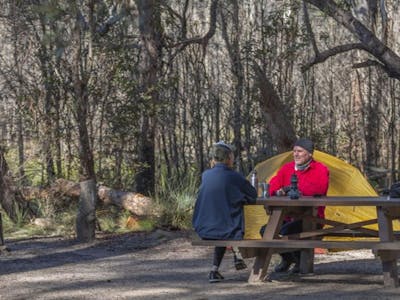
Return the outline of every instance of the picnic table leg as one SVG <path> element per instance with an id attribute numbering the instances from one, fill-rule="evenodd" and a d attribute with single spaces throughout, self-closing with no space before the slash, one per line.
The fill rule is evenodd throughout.
<path id="1" fill-rule="evenodd" d="M 259 252 L 255 259 L 254 264 L 248 279 L 248 283 L 252 283 L 261 282 L 266 280 L 268 267 L 270 263 L 273 252 L 273 249 L 258 249 Z"/>
<path id="2" fill-rule="evenodd" d="M 283 208 L 277 207 L 272 211 L 272 213 L 270 216 L 263 235 L 262 239 L 265 240 L 272 240 L 276 237 L 278 236 L 281 227 L 284 219 Z"/>
<path id="3" fill-rule="evenodd" d="M 302 249 L 300 259 L 300 273 L 305 274 L 309 274 L 314 272 L 314 249 Z M 305 218 L 304 217 L 302 226 L 304 232 L 315 230 L 317 225 L 307 218 Z M 305 213 L 313 216 L 317 216 L 317 208 L 314 207 L 309 210 Z"/>
<path id="4" fill-rule="evenodd" d="M 397 251 L 383 250 L 378 252 L 378 256 L 379 255 L 382 263 L 383 275 L 384 286 L 391 287 L 398 287 L 399 285 L 397 265 Z M 385 211 L 382 207 L 377 207 L 377 211 L 380 241 L 385 242 L 394 240 L 393 228 L 392 219 Z"/>
<path id="5" fill-rule="evenodd" d="M 258 253 L 256 257 L 254 262 L 253 267 L 249 276 L 248 282 L 251 283 L 262 281 L 265 281 L 269 264 L 270 264 L 271 258 L 274 250 L 270 248 L 265 248 L 261 249 L 258 249 Z M 283 208 L 275 208 L 270 216 L 263 235 L 262 240 L 273 240 L 278 234 L 283 221 Z"/>

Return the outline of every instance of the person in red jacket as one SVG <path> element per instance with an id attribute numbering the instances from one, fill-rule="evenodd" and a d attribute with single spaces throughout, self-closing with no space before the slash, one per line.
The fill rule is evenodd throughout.
<path id="1" fill-rule="evenodd" d="M 303 196 L 323 196 L 327 194 L 329 183 L 329 169 L 323 164 L 314 160 L 313 157 L 314 145 L 312 141 L 306 138 L 301 138 L 296 141 L 293 148 L 293 156 L 294 160 L 282 166 L 274 177 L 270 181 L 270 194 L 280 196 L 288 193 L 291 182 L 291 178 L 293 174 L 297 174 L 299 193 Z M 281 254 L 282 261 L 275 269 L 276 272 L 284 272 L 288 271 L 291 265 L 295 262 L 295 265 L 291 271 L 295 274 L 299 272 L 300 251 Z M 280 231 L 280 235 L 286 235 L 302 232 L 302 221 L 286 218 Z M 324 218 L 325 207 L 318 207 L 318 217 Z"/>

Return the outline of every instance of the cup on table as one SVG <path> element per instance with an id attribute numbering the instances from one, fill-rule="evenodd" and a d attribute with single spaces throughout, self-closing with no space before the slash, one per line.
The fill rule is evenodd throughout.
<path id="1" fill-rule="evenodd" d="M 262 182 L 264 183 L 259 183 L 259 195 L 263 198 L 268 198 L 270 196 L 269 193 L 269 183 Z M 260 194 L 261 191 L 261 196 Z"/>

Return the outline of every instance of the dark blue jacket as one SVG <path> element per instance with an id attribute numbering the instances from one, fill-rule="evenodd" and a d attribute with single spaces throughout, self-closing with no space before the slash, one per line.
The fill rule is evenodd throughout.
<path id="1" fill-rule="evenodd" d="M 243 205 L 246 203 L 254 203 L 257 196 L 257 192 L 247 179 L 224 164 L 218 163 L 212 168 L 205 171 L 202 175 L 202 180 L 194 210 L 193 219 L 192 223 L 195 230 L 200 237 L 204 239 L 242 239 L 244 234 L 244 218 Z"/>

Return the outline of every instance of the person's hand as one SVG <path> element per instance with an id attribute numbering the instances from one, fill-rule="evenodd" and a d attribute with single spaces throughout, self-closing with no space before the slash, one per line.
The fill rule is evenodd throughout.
<path id="1" fill-rule="evenodd" d="M 276 191 L 276 195 L 279 196 L 284 196 L 289 192 L 290 188 L 290 186 L 285 186 L 280 189 Z"/>
<path id="2" fill-rule="evenodd" d="M 286 195 L 286 194 L 283 188 L 282 188 L 278 190 L 277 189 L 276 194 L 278 196 L 282 196 Z"/>

